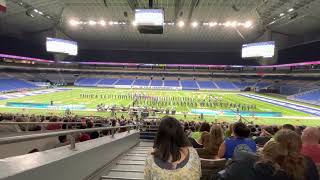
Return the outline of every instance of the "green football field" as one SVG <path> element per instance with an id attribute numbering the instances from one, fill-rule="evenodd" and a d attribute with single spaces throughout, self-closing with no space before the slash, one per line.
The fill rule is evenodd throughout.
<path id="1" fill-rule="evenodd" d="M 74 88 L 74 89 L 66 91 L 47 94 L 44 94 L 0 101 L 0 112 L 19 112 L 24 113 L 47 114 L 49 113 L 62 115 L 64 111 L 40 109 L 12 108 L 6 106 L 6 102 L 35 103 L 40 103 L 49 104 L 52 99 L 55 105 L 81 105 L 85 106 L 86 110 L 74 110 L 73 113 L 88 116 L 92 115 L 105 116 L 110 116 L 110 112 L 97 112 L 96 109 L 97 105 L 102 103 L 108 106 L 132 106 L 134 99 L 129 97 L 134 94 L 149 97 L 138 101 L 138 106 L 148 106 L 150 107 L 176 109 L 177 113 L 176 117 L 180 119 L 184 119 L 184 117 L 181 113 L 188 113 L 186 120 L 200 120 L 198 115 L 191 114 L 191 109 L 200 109 L 220 111 L 236 110 L 234 106 L 240 104 L 246 107 L 249 105 L 254 105 L 255 107 L 250 108 L 249 111 L 253 111 L 258 114 L 260 112 L 270 112 L 281 113 L 283 117 L 245 117 L 246 120 L 253 121 L 258 124 L 280 124 L 289 123 L 299 125 L 320 126 L 320 118 L 298 111 L 260 101 L 245 97 L 239 95 L 239 92 L 223 92 L 201 91 L 182 91 L 160 90 L 130 89 L 110 89 L 88 88 Z M 222 113 L 214 116 L 206 115 L 204 116 L 204 120 L 211 121 L 234 121 L 237 119 L 233 116 L 228 116 Z M 217 99 L 217 103 L 214 107 L 213 103 L 208 103 L 210 98 L 213 99 Z M 181 101 L 187 98 L 193 102 L 192 104 L 188 103 L 182 103 Z M 159 98 L 160 102 L 156 103 L 153 98 Z M 229 104 L 233 104 L 231 108 Z M 220 104 L 222 102 L 222 107 Z"/>

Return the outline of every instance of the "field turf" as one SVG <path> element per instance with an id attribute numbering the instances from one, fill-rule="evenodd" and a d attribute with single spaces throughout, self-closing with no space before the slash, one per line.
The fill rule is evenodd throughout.
<path id="1" fill-rule="evenodd" d="M 187 97 L 194 98 L 200 102 L 203 98 L 211 96 L 214 97 L 222 97 L 222 101 L 224 102 L 240 104 L 252 104 L 256 105 L 255 112 L 281 112 L 284 118 L 258 118 L 246 117 L 250 121 L 254 121 L 259 124 L 280 124 L 289 123 L 299 125 L 303 125 L 320 126 L 320 118 L 307 119 L 308 117 L 312 117 L 312 115 L 279 106 L 248 98 L 238 95 L 240 92 L 190 91 L 180 91 L 158 90 L 132 89 L 110 89 L 88 88 L 74 88 L 74 89 L 67 91 L 31 96 L 0 101 L 0 112 L 19 112 L 41 114 L 53 113 L 62 115 L 63 111 L 44 110 L 34 109 L 18 109 L 5 107 L 6 102 L 40 103 L 45 103 L 49 104 L 51 100 L 56 104 L 71 105 L 85 105 L 87 109 L 92 111 L 73 111 L 73 113 L 90 116 L 91 115 L 108 116 L 111 114 L 104 112 L 98 112 L 94 111 L 97 105 L 102 103 L 111 106 L 111 105 L 124 106 L 132 105 L 132 99 L 121 99 L 116 97 L 112 98 L 100 98 L 101 95 L 124 95 L 134 93 L 142 93 L 148 96 L 167 97 Z M 193 109 L 229 110 L 230 108 L 217 106 L 217 107 L 199 107 L 199 103 L 197 107 L 182 106 L 175 104 L 169 104 L 165 105 L 152 105 L 153 107 L 166 108 L 170 108 L 174 107 L 178 112 L 189 112 Z M 234 117 L 221 116 L 217 117 L 211 116 L 205 116 L 205 120 L 210 121 L 215 121 L 216 118 L 219 121 L 235 121 Z M 98 95 L 98 98 L 81 98 L 80 94 Z M 198 120 L 198 116 L 194 116 L 188 115 L 187 120 Z M 175 115 L 180 119 L 184 119 L 183 115 Z M 143 103 L 139 105 L 143 105 Z"/>

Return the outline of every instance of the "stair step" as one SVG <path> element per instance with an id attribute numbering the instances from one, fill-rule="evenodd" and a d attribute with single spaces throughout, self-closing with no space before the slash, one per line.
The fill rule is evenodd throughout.
<path id="1" fill-rule="evenodd" d="M 143 170 L 130 170 L 116 169 L 112 169 L 109 171 L 120 172 L 125 172 L 123 173 L 130 172 L 141 173 L 145 173 L 144 172 Z"/>
<path id="2" fill-rule="evenodd" d="M 146 157 L 144 156 L 125 156 L 121 159 L 128 160 L 146 160 Z"/>
<path id="3" fill-rule="evenodd" d="M 144 173 L 142 172 L 123 172 L 115 171 L 111 171 L 107 176 L 107 177 L 112 178 L 116 178 L 131 179 L 144 179 Z M 102 178 L 103 180 L 103 177 Z"/>
<path id="4" fill-rule="evenodd" d="M 151 151 L 153 149 L 151 148 L 146 148 L 144 149 L 138 148 L 132 150 L 135 151 Z"/>
<path id="5" fill-rule="evenodd" d="M 121 177 L 117 177 L 107 176 L 103 176 L 102 175 L 101 180 L 105 179 L 106 180 L 144 180 L 144 178 L 135 178 Z"/>
<path id="6" fill-rule="evenodd" d="M 133 154 L 129 153 L 125 156 L 132 156 L 143 157 L 147 157 L 147 154 Z"/>
<path id="7" fill-rule="evenodd" d="M 145 161 L 135 161 L 129 160 L 131 161 L 127 160 L 121 160 L 117 162 L 117 164 L 130 165 L 145 165 Z"/>
<path id="8" fill-rule="evenodd" d="M 128 153 L 133 154 L 148 154 L 149 151 L 131 151 Z"/>
<path id="9" fill-rule="evenodd" d="M 115 165 L 113 169 L 120 169 L 125 170 L 123 169 L 127 170 L 138 171 L 143 171 L 145 167 L 144 165 L 125 165 L 117 164 L 119 165 Z"/>
<path id="10" fill-rule="evenodd" d="M 133 161 L 144 161 L 147 159 L 144 157 L 130 157 L 132 156 L 128 157 L 122 158 L 122 160 Z"/>

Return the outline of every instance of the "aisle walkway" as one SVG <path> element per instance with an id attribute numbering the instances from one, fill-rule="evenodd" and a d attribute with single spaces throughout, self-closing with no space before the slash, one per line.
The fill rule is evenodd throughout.
<path id="1" fill-rule="evenodd" d="M 152 148 L 153 143 L 151 142 L 140 142 L 140 144 L 138 145 L 122 157 L 110 171 L 109 171 L 107 175 L 101 177 L 102 180 L 143 180 L 144 178 L 144 170 L 145 162 L 148 152 L 150 152 Z"/>

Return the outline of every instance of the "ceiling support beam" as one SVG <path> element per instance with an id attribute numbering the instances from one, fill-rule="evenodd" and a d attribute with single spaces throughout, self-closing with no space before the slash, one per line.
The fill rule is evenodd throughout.
<path id="1" fill-rule="evenodd" d="M 107 6 L 108 8 L 107 0 L 103 0 L 103 2 L 106 8 Z"/>
<path id="2" fill-rule="evenodd" d="M 174 0 L 174 7 L 175 5 L 174 13 L 174 17 L 173 21 L 175 21 L 176 22 L 178 18 L 180 11 L 182 7 L 181 2 L 181 0 Z"/>
<path id="3" fill-rule="evenodd" d="M 187 17 L 187 22 L 190 22 L 192 18 L 193 12 L 195 7 L 197 7 L 198 3 L 199 5 L 200 0 L 192 0 L 189 11 L 188 18 Z"/>
<path id="4" fill-rule="evenodd" d="M 136 0 L 127 0 L 127 2 L 130 7 L 132 11 L 136 11 L 135 10 L 138 6 L 138 1 Z"/>

